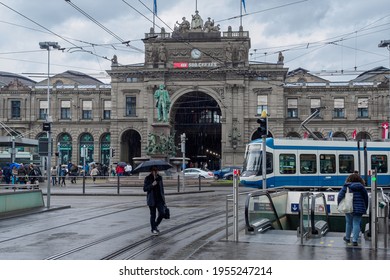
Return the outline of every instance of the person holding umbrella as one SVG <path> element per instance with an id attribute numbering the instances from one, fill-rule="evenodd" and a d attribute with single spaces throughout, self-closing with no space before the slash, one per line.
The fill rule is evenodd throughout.
<path id="1" fill-rule="evenodd" d="M 150 210 L 150 219 L 151 231 L 153 235 L 158 235 L 159 233 L 158 227 L 164 217 L 165 206 L 165 202 L 164 189 L 162 177 L 158 174 L 158 170 L 157 166 L 152 166 L 150 169 L 150 174 L 144 178 L 144 185 L 143 189 L 147 194 L 146 200 Z M 158 215 L 157 219 L 155 218 L 158 210 Z"/>

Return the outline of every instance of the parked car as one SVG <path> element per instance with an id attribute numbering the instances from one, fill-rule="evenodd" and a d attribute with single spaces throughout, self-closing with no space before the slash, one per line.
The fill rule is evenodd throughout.
<path id="1" fill-rule="evenodd" d="M 230 172 L 226 173 L 225 173 L 222 178 L 222 179 L 227 180 L 233 180 L 233 171 Z M 242 171 L 240 168 L 239 171 L 240 169 L 240 175 Z"/>
<path id="2" fill-rule="evenodd" d="M 199 168 L 187 168 L 185 169 L 184 170 L 184 176 L 190 178 L 199 178 L 199 176 L 202 178 L 212 178 L 214 177 L 212 172 L 210 171 L 206 171 Z"/>
<path id="3" fill-rule="evenodd" d="M 228 167 L 223 167 L 222 169 L 215 171 L 214 172 L 214 178 L 218 180 L 218 179 L 223 178 L 223 177 L 226 173 L 233 172 L 234 169 L 242 169 L 242 167 L 238 166 L 226 166 Z"/>

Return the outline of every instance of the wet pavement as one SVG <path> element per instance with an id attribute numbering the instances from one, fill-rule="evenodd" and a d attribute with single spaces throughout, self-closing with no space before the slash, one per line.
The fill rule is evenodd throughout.
<path id="1" fill-rule="evenodd" d="M 91 249 L 82 253 L 70 255 L 66 259 L 100 259 L 115 246 L 119 247 L 142 240 L 147 244 L 157 240 L 149 238 L 147 218 L 149 214 L 145 204 L 145 194 L 142 189 L 142 180 L 134 178 L 131 183 L 118 188 L 115 182 L 100 181 L 87 183 L 84 189 L 82 184 L 69 184 L 65 187 L 51 186 L 50 209 L 46 208 L 29 211 L 29 216 L 24 213 L 0 219 L 0 259 L 32 259 L 41 260 L 76 247 L 109 237 L 116 242 L 89 245 Z M 227 240 L 224 233 L 225 215 L 221 212 L 225 210 L 226 196 L 232 193 L 232 186 L 216 185 L 204 182 L 201 187 L 195 182 L 178 191 L 176 180 L 165 180 L 167 200 L 173 214 L 172 219 L 164 221 L 161 230 L 160 240 L 169 239 L 169 243 L 165 244 L 164 250 L 172 249 L 170 254 L 161 252 L 156 256 L 157 249 L 149 254 L 143 253 L 133 258 L 140 259 L 155 259 L 225 260 L 390 260 L 390 254 L 381 241 L 378 249 L 374 250 L 370 241 L 361 240 L 357 248 L 344 243 L 342 239 L 343 233 L 330 232 L 325 237 L 306 240 L 302 246 L 296 231 L 268 231 L 263 234 L 251 235 L 245 234 L 243 227 L 244 219 L 243 210 L 240 211 L 240 230 L 237 242 L 233 241 L 231 229 Z M 183 222 L 185 217 L 192 217 L 195 222 L 197 212 L 211 212 L 215 210 L 215 220 L 194 226 L 189 226 L 180 233 L 170 232 L 179 222 Z M 207 229 L 212 226 L 217 234 L 209 234 Z M 194 237 L 192 241 L 185 240 L 186 235 Z M 176 252 L 172 248 L 176 245 L 181 249 Z M 47 193 L 45 186 L 41 186 L 42 192 Z M 252 189 L 240 188 L 243 193 Z M 246 196 L 242 196 L 240 204 L 242 204 Z M 186 255 L 180 251 L 192 251 Z M 48 196 L 44 195 L 45 204 Z"/>

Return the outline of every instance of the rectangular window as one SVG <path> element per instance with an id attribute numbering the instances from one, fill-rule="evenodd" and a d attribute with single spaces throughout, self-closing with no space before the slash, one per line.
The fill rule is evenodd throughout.
<path id="1" fill-rule="evenodd" d="M 317 172 L 316 167 L 317 167 L 316 162 L 316 155 L 314 154 L 301 154 L 300 157 L 300 169 L 302 174 L 313 174 Z"/>
<path id="2" fill-rule="evenodd" d="M 316 98 L 312 98 L 314 99 L 311 99 L 311 114 L 315 112 L 315 110 L 321 107 L 321 100 Z"/>
<path id="3" fill-rule="evenodd" d="M 321 154 L 320 157 L 320 173 L 325 174 L 334 174 L 336 171 L 336 159 L 335 155 L 331 154 Z"/>
<path id="4" fill-rule="evenodd" d="M 334 118 L 344 118 L 345 116 L 344 99 L 342 98 L 335 98 L 334 101 Z"/>
<path id="5" fill-rule="evenodd" d="M 388 171 L 387 156 L 385 155 L 372 155 L 371 158 L 371 169 L 377 169 L 377 173 L 387 173 Z"/>
<path id="6" fill-rule="evenodd" d="M 86 100 L 82 101 L 82 119 L 92 119 L 92 101 L 90 100 Z"/>
<path id="7" fill-rule="evenodd" d="M 47 112 L 48 106 L 48 102 L 46 101 L 39 101 L 39 119 L 43 120 L 46 119 Z"/>
<path id="8" fill-rule="evenodd" d="M 279 166 L 280 174 L 295 174 L 296 172 L 296 158 L 295 154 L 280 154 L 279 157 Z"/>
<path id="9" fill-rule="evenodd" d="M 292 99 L 287 99 L 287 117 L 290 118 L 298 118 L 298 99 L 294 99 L 296 98 Z"/>
<path id="10" fill-rule="evenodd" d="M 266 95 L 258 95 L 257 98 L 257 115 L 261 115 L 263 111 L 266 111 L 267 113 L 267 100 L 268 96 Z"/>
<path id="11" fill-rule="evenodd" d="M 136 115 L 136 97 L 132 97 L 128 96 L 127 98 L 126 96 L 126 116 L 135 117 Z"/>
<path id="12" fill-rule="evenodd" d="M 103 113 L 103 119 L 110 119 L 111 117 L 111 100 L 104 100 L 103 108 L 104 106 Z"/>
<path id="13" fill-rule="evenodd" d="M 368 98 L 358 98 L 358 118 L 368 118 Z"/>
<path id="14" fill-rule="evenodd" d="M 339 155 L 339 173 L 346 173 L 350 174 L 354 172 L 355 168 L 354 167 L 354 156 L 352 155 Z"/>
<path id="15" fill-rule="evenodd" d="M 17 100 L 13 100 L 12 102 L 11 100 L 11 118 L 13 119 L 17 119 L 21 117 L 21 102 Z"/>
<path id="16" fill-rule="evenodd" d="M 69 101 L 61 101 L 61 114 L 60 118 L 63 119 L 71 119 L 71 109 L 70 111 L 71 106 L 71 102 Z"/>

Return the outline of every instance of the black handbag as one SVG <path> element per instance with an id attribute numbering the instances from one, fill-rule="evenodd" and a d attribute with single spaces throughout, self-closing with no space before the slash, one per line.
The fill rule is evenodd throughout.
<path id="1" fill-rule="evenodd" d="M 165 204 L 164 209 L 164 218 L 166 219 L 170 219 L 170 210 Z"/>

